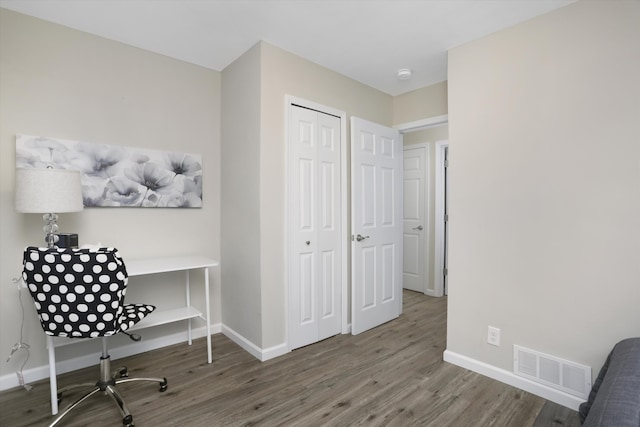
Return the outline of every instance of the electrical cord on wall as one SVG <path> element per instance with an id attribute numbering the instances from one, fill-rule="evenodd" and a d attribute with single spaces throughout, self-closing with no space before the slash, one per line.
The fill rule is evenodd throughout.
<path id="1" fill-rule="evenodd" d="M 32 390 L 32 386 L 25 383 L 23 374 L 23 370 L 29 360 L 30 354 L 30 347 L 27 343 L 23 342 L 24 319 L 25 315 L 22 297 L 22 277 L 18 278 L 13 278 L 12 282 L 17 285 L 19 301 L 20 301 L 21 314 L 20 333 L 19 342 L 13 345 L 9 356 L 7 359 L 7 364 L 11 359 L 15 353 L 22 349 L 26 351 L 26 357 L 18 372 L 16 374 L 20 385 L 28 391 Z"/>

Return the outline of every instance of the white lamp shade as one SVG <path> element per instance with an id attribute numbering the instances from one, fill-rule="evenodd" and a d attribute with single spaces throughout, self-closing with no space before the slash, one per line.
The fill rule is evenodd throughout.
<path id="1" fill-rule="evenodd" d="M 83 204 L 81 180 L 80 172 L 58 169 L 16 169 L 15 196 L 15 205 L 16 211 L 26 213 L 53 213 L 74 212 L 83 210 Z"/>

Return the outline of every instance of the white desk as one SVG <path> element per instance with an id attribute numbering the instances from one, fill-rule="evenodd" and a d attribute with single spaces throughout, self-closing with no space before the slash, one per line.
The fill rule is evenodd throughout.
<path id="1" fill-rule="evenodd" d="M 202 256 L 183 256 L 179 257 L 165 257 L 146 259 L 138 259 L 124 260 L 129 277 L 180 271 L 185 271 L 185 283 L 186 303 L 184 307 L 166 310 L 157 310 L 137 324 L 131 330 L 146 328 L 182 320 L 188 320 L 188 344 L 192 345 L 192 326 L 191 319 L 200 318 L 205 321 L 207 330 L 208 363 L 212 363 L 212 349 L 211 345 L 209 280 L 208 267 L 219 266 L 218 262 Z M 191 305 L 189 271 L 194 269 L 203 269 L 204 275 L 205 301 L 205 315 Z"/>
<path id="2" fill-rule="evenodd" d="M 192 319 L 199 318 L 206 322 L 207 334 L 207 351 L 208 363 L 212 363 L 211 324 L 210 309 L 209 274 L 208 268 L 218 266 L 217 261 L 201 256 L 178 256 L 176 257 L 163 257 L 143 259 L 125 259 L 125 264 L 129 278 L 131 277 L 180 271 L 185 271 L 185 286 L 186 301 L 185 306 L 172 309 L 157 309 L 152 313 L 128 331 L 146 328 L 184 320 L 188 320 L 188 344 L 192 345 Z M 83 340 L 47 336 L 47 344 L 49 356 L 51 400 L 52 414 L 56 415 L 58 411 L 56 367 L 55 356 L 55 347 L 75 343 Z M 190 286 L 190 278 L 189 271 L 195 269 L 202 269 L 204 274 L 205 304 L 205 314 L 191 305 Z"/>

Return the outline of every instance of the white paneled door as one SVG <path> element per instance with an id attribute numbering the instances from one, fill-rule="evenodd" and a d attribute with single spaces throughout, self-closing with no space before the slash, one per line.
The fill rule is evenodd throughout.
<path id="1" fill-rule="evenodd" d="M 340 162 L 341 144 L 340 118 L 311 109 L 291 105 L 289 113 L 288 203 L 289 233 L 289 310 L 290 314 L 289 331 L 290 348 L 293 349 L 307 345 L 340 333 L 342 318 L 341 270 L 342 266 L 341 243 L 341 166 Z"/>
<path id="2" fill-rule="evenodd" d="M 429 272 L 428 265 L 427 242 L 428 232 L 427 199 L 427 165 L 428 153 L 426 145 L 416 146 L 411 146 L 404 148 L 403 177 L 403 214 L 404 218 L 403 231 L 403 288 L 424 293 L 427 291 L 427 280 Z"/>
<path id="3" fill-rule="evenodd" d="M 402 299 L 403 231 L 402 181 L 403 153 L 401 136 L 398 131 L 362 119 L 351 117 L 351 204 L 352 234 L 352 333 L 357 334 L 398 317 L 401 313 Z"/>

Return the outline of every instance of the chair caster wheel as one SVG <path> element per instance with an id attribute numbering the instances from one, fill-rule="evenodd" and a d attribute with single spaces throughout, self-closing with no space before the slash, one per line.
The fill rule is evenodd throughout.
<path id="1" fill-rule="evenodd" d="M 164 378 L 164 381 L 160 383 L 159 393 L 160 392 L 164 392 L 166 391 L 168 387 L 167 380 L 168 379 Z"/>
<path id="2" fill-rule="evenodd" d="M 125 367 L 126 368 L 122 368 L 118 373 L 119 378 L 125 378 L 129 377 L 127 368 Z"/>
<path id="3" fill-rule="evenodd" d="M 63 397 L 62 393 L 57 393 L 57 402 L 59 406 L 62 401 L 62 397 Z"/>
<path id="4" fill-rule="evenodd" d="M 122 423 L 124 426 L 125 427 L 134 427 L 134 424 L 132 415 L 127 415 L 122 419 Z"/>

